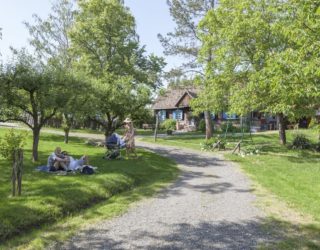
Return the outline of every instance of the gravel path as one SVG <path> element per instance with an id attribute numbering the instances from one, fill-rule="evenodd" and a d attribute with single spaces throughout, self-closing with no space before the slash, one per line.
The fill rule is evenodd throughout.
<path id="1" fill-rule="evenodd" d="M 61 249 L 200 249 L 253 249 L 260 243 L 269 241 L 271 237 L 262 228 L 264 214 L 253 205 L 255 200 L 248 178 L 238 170 L 236 166 L 217 157 L 209 154 L 185 149 L 179 149 L 138 142 L 138 146 L 151 150 L 175 160 L 179 165 L 182 171 L 178 180 L 173 184 L 159 193 L 156 197 L 142 201 L 132 208 L 124 215 L 95 225 L 88 229 L 81 232 L 64 245 Z"/>

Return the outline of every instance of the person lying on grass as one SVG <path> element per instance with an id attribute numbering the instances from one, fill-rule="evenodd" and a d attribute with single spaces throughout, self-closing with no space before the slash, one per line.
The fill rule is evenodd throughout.
<path id="1" fill-rule="evenodd" d="M 75 159 L 74 158 L 70 156 L 70 158 L 69 156 L 70 162 L 67 169 L 69 171 L 75 171 L 84 166 L 89 164 L 89 160 L 87 155 L 83 155 L 79 160 Z"/>

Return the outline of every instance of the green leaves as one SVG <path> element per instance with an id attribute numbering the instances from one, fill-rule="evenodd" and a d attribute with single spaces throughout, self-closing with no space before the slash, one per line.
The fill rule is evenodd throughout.
<path id="1" fill-rule="evenodd" d="M 5 134 L 3 138 L 0 138 L 0 155 L 5 158 L 11 159 L 12 161 L 13 154 L 15 150 L 23 148 L 25 144 L 27 137 L 28 133 L 26 132 L 16 132 L 14 131 L 16 130 L 12 129 Z"/>
<path id="2" fill-rule="evenodd" d="M 76 16 L 76 21 L 72 29 L 69 34 L 72 42 L 71 51 L 76 60 L 74 66 L 78 71 L 82 71 L 91 82 L 92 92 L 87 94 L 91 96 L 89 103 L 90 107 L 87 114 L 106 129 L 111 129 L 110 126 L 114 126 L 117 119 L 122 119 L 128 115 L 132 116 L 143 108 L 150 102 L 151 90 L 158 86 L 160 74 L 164 65 L 164 60 L 153 55 L 146 56 L 144 47 L 140 47 L 138 37 L 135 30 L 135 22 L 134 18 L 129 11 L 120 1 L 114 0 L 96 0 L 84 1 L 79 1 L 80 10 Z"/>
<path id="3" fill-rule="evenodd" d="M 312 1 L 301 1 L 293 0 L 289 1 L 271 0 L 256 1 L 252 0 L 235 1 L 231 0 L 221 0 L 217 9 L 211 10 L 201 22 L 199 33 L 203 43 L 200 58 L 204 63 L 209 54 L 213 54 L 212 61 L 206 64 L 206 73 L 207 81 L 201 98 L 209 100 L 215 99 L 215 102 L 202 102 L 211 105 L 213 111 L 218 112 L 226 108 L 230 111 L 243 114 L 254 109 L 274 113 L 283 113 L 293 119 L 301 117 L 313 112 L 315 106 L 319 105 L 319 36 L 320 19 L 317 13 L 319 5 Z"/>

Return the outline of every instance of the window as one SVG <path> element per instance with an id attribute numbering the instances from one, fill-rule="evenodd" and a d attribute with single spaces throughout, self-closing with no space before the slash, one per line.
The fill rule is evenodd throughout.
<path id="1" fill-rule="evenodd" d="M 182 120 L 183 118 L 183 111 L 181 110 L 177 110 L 173 111 L 173 119 L 176 120 Z"/>
<path id="2" fill-rule="evenodd" d="M 159 120 L 162 121 L 166 120 L 166 110 L 160 110 L 158 114 L 159 116 Z"/>

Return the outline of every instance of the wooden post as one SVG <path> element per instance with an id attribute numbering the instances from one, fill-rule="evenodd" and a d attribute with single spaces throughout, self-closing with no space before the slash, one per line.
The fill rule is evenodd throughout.
<path id="1" fill-rule="evenodd" d="M 17 169 L 16 171 L 17 167 L 16 156 L 16 150 L 13 154 L 13 159 L 12 174 L 12 196 L 14 197 L 16 194 L 16 185 L 17 173 Z"/>
<path id="2" fill-rule="evenodd" d="M 22 195 L 21 194 L 22 188 L 22 178 L 23 162 L 23 149 L 18 149 L 18 154 L 17 171 L 17 178 L 18 184 L 17 182 L 18 196 Z"/>
<path id="3" fill-rule="evenodd" d="M 219 151 L 220 149 L 220 147 L 221 141 L 220 139 L 217 143 L 213 144 L 213 148 L 214 150 L 217 146 Z"/>
<path id="4" fill-rule="evenodd" d="M 232 153 L 233 155 L 238 148 L 238 150 L 239 154 L 240 153 L 241 147 L 241 142 L 243 141 L 239 141 L 235 147 Z"/>
<path id="5" fill-rule="evenodd" d="M 23 151 L 22 149 L 18 149 L 13 152 L 13 158 L 12 177 L 12 196 L 15 196 L 16 194 L 16 189 L 19 197 L 21 195 L 22 185 L 22 177 L 23 159 Z"/>
<path id="6" fill-rule="evenodd" d="M 154 142 L 156 142 L 157 138 L 157 132 L 159 125 L 159 116 L 157 112 L 156 113 L 156 122 L 154 134 Z"/>

